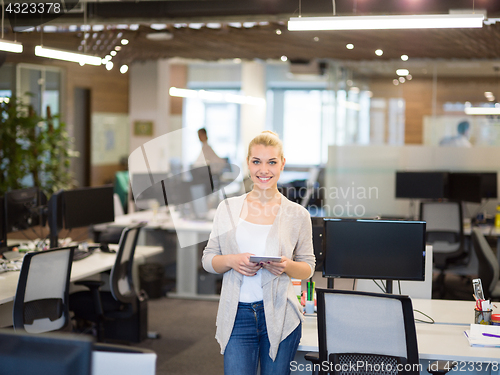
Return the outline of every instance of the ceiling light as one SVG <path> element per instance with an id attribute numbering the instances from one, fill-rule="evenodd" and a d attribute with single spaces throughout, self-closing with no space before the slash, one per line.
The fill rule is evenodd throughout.
<path id="1" fill-rule="evenodd" d="M 115 50 L 111 51 L 110 50 L 110 55 L 112 56 L 116 56 L 117 55 L 117 51 L 113 51 Z M 109 58 L 111 59 L 111 57 Z"/>
<path id="2" fill-rule="evenodd" d="M 493 107 L 465 107 L 464 112 L 468 115 L 500 115 L 500 107 L 497 102 L 497 104 Z"/>
<path id="3" fill-rule="evenodd" d="M 317 36 L 312 39 L 316 42 L 320 41 L 319 40 L 319 36 L 318 38 Z"/>
<path id="4" fill-rule="evenodd" d="M 410 74 L 409 73 L 406 77 L 407 80 L 412 80 L 412 75 Z"/>
<path id="5" fill-rule="evenodd" d="M 281 35 L 282 33 L 283 32 L 279 29 L 275 29 L 277 30 L 275 31 L 277 35 Z"/>
<path id="6" fill-rule="evenodd" d="M 122 47 L 120 46 L 115 46 L 115 50 L 118 51 L 120 51 Z"/>
<path id="7" fill-rule="evenodd" d="M 282 57 L 281 55 L 281 61 L 286 62 L 288 60 L 287 56 L 283 55 Z"/>
<path id="8" fill-rule="evenodd" d="M 165 24 L 151 24 L 150 27 L 155 30 L 163 30 L 167 28 L 167 25 Z"/>
<path id="9" fill-rule="evenodd" d="M 398 84 L 399 86 L 399 81 L 397 79 L 393 79 L 393 84 L 397 86 Z"/>
<path id="10" fill-rule="evenodd" d="M 484 15 L 480 14 L 445 14 L 441 15 L 408 15 L 362 16 L 344 16 L 322 17 L 291 17 L 288 23 L 288 30 L 293 31 L 318 30 L 359 30 L 382 29 L 417 29 L 440 28 L 481 28 L 483 24 Z"/>
<path id="11" fill-rule="evenodd" d="M 131 24 L 133 25 L 129 25 L 129 29 L 134 31 L 139 29 L 139 25 L 137 24 Z"/>
<path id="12" fill-rule="evenodd" d="M 399 77 L 399 81 L 402 83 L 406 83 L 404 82 L 406 81 L 404 77 Z"/>
<path id="13" fill-rule="evenodd" d="M 129 42 L 130 41 L 126 39 L 122 39 L 121 42 L 122 45 L 127 45 Z"/>
<path id="14" fill-rule="evenodd" d="M 108 71 L 112 69 L 114 64 L 110 61 L 108 61 L 105 66 Z"/>
<path id="15" fill-rule="evenodd" d="M 378 48 L 375 52 L 376 55 L 378 56 L 382 56 L 383 54 L 383 50 L 379 49 Z"/>
<path id="16" fill-rule="evenodd" d="M 23 51 L 23 46 L 21 43 L 8 41 L 2 40 L 0 40 L 0 50 L 3 51 L 17 53 L 22 53 Z"/>
<path id="17" fill-rule="evenodd" d="M 92 56 L 71 52 L 55 49 L 47 48 L 40 46 L 35 46 L 35 55 L 41 57 L 51 58 L 61 60 L 73 62 L 88 64 L 97 66 L 101 65 L 101 58 L 96 56 Z"/>
<path id="18" fill-rule="evenodd" d="M 120 68 L 120 73 L 125 74 L 128 70 L 128 66 L 126 65 L 122 65 Z"/>
<path id="19" fill-rule="evenodd" d="M 400 76 L 407 76 L 409 74 L 409 70 L 407 69 L 397 69 L 396 72 L 397 75 Z"/>
<path id="20" fill-rule="evenodd" d="M 407 61 L 409 59 L 408 55 L 401 55 L 401 60 L 403 61 Z"/>
<path id="21" fill-rule="evenodd" d="M 167 31 L 163 32 L 150 33 L 146 34 L 146 38 L 150 40 L 159 41 L 170 40 L 173 38 L 173 34 Z"/>
<path id="22" fill-rule="evenodd" d="M 346 48 L 350 50 L 354 48 L 354 45 L 350 43 L 346 45 Z"/>
<path id="23" fill-rule="evenodd" d="M 238 64 L 239 64 L 243 61 L 239 58 L 234 58 L 233 61 L 233 63 Z"/>

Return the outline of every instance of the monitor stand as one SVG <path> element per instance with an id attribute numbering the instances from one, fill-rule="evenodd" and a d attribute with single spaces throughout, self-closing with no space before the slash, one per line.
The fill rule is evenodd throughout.
<path id="1" fill-rule="evenodd" d="M 393 281 L 391 280 L 386 280 L 386 292 L 384 293 L 391 294 L 393 293 Z"/>

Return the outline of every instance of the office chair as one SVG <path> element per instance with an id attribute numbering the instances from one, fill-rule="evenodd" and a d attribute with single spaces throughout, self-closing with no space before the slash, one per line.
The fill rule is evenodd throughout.
<path id="1" fill-rule="evenodd" d="M 431 201 L 421 202 L 420 209 L 420 220 L 426 221 L 426 242 L 433 246 L 433 266 L 440 271 L 436 284 L 441 298 L 444 298 L 445 290 L 445 271 L 452 266 L 465 265 L 468 260 L 468 252 L 465 248 L 464 243 L 463 226 L 462 207 L 460 202 L 450 201 L 443 202 Z"/>
<path id="2" fill-rule="evenodd" d="M 94 343 L 92 349 L 92 375 L 155 375 L 156 371 L 156 362 L 157 356 L 155 352 L 151 350 L 142 348 L 122 345 L 99 343 Z"/>
<path id="3" fill-rule="evenodd" d="M 27 253 L 24 257 L 14 301 L 13 314 L 13 325 L 15 330 L 23 330 L 29 333 L 40 333 L 65 329 L 70 321 L 68 306 L 68 300 L 69 282 L 71 271 L 74 248 L 63 248 L 38 252 Z"/>
<path id="4" fill-rule="evenodd" d="M 317 288 L 317 309 L 319 353 L 306 355 L 306 359 L 311 360 L 320 374 L 325 370 L 324 364 L 328 363 L 328 367 L 333 374 L 344 374 L 361 373 L 366 375 L 379 374 L 382 363 L 388 374 L 398 374 L 397 365 L 407 365 L 404 374 L 419 374 L 418 367 L 419 362 L 416 332 L 411 299 L 406 296 Z M 350 364 L 356 365 L 362 362 L 366 367 L 353 370 Z"/>
<path id="5" fill-rule="evenodd" d="M 323 267 L 324 258 L 323 251 L 323 246 L 324 230 L 323 217 L 311 217 L 312 223 L 313 244 L 314 254 L 316 258 L 316 264 L 315 271 L 322 271 Z"/>
<path id="6" fill-rule="evenodd" d="M 480 229 L 478 228 L 472 228 L 472 239 L 475 252 L 476 252 L 479 264 L 478 267 L 478 276 L 481 280 L 484 288 L 484 294 L 486 299 L 500 299 L 500 273 L 498 260 Z"/>
<path id="7" fill-rule="evenodd" d="M 125 228 L 122 233 L 115 263 L 111 271 L 110 280 L 110 291 L 101 291 L 100 287 L 105 283 L 101 281 L 93 281 L 87 280 L 76 282 L 75 285 L 83 285 L 89 288 L 89 291 L 76 292 L 70 296 L 70 310 L 74 312 L 74 317 L 79 328 L 84 321 L 90 321 L 94 323 L 97 330 L 97 341 L 110 340 L 132 342 L 139 342 L 145 339 L 147 334 L 147 302 L 144 296 L 137 294 L 132 276 L 134 253 L 140 231 L 147 223 L 141 223 L 137 225 Z"/>

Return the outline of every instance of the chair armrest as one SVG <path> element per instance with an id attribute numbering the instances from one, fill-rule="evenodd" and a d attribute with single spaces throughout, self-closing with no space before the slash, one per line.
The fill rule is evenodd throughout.
<path id="1" fill-rule="evenodd" d="M 79 281 L 75 282 L 75 285 L 82 285 L 88 287 L 90 291 L 94 305 L 96 313 L 101 317 L 103 317 L 104 313 L 102 304 L 100 296 L 100 292 L 99 288 L 105 283 L 103 281 L 91 280 L 81 280 L 83 281 Z"/>
<path id="2" fill-rule="evenodd" d="M 305 354 L 304 358 L 309 361 L 310 361 L 314 363 L 319 363 L 320 359 L 319 358 L 319 353 L 317 352 L 311 352 L 306 354 Z"/>

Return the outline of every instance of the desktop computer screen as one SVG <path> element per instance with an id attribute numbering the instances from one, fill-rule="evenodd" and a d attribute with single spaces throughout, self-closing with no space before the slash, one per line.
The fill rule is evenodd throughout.
<path id="1" fill-rule="evenodd" d="M 28 334 L 24 332 L 15 332 L 11 330 L 0 330 L 0 352 L 1 374 L 6 375 L 28 374 L 47 375 L 90 375 L 91 371 L 92 343 L 92 338 L 84 335 L 60 334 Z"/>
<path id="2" fill-rule="evenodd" d="M 482 172 L 481 175 L 481 197 L 488 199 L 498 199 L 497 172 Z"/>
<path id="3" fill-rule="evenodd" d="M 113 222 L 114 218 L 113 185 L 98 187 L 88 187 L 64 191 L 62 200 L 63 206 L 63 214 L 64 228 L 69 229 L 93 225 L 102 223 Z"/>
<path id="4" fill-rule="evenodd" d="M 480 203 L 482 199 L 482 177 L 480 173 L 458 173 L 454 172 L 449 174 L 449 182 L 450 190 L 449 198 L 456 201 L 473 202 Z"/>
<path id="5" fill-rule="evenodd" d="M 418 199 L 440 199 L 448 197 L 448 172 L 397 172 L 396 175 L 395 198 Z"/>
<path id="6" fill-rule="evenodd" d="M 336 278 L 370 279 L 385 280 L 406 280 L 423 281 L 425 274 L 425 222 L 421 221 L 360 220 L 352 219 L 334 219 L 324 218 L 324 258 L 323 277 Z"/>
<path id="7" fill-rule="evenodd" d="M 26 230 L 31 227 L 39 225 L 45 225 L 46 217 L 46 208 L 47 200 L 45 194 L 39 189 L 34 187 L 30 188 L 10 191 L 5 193 L 4 198 L 4 223 L 3 223 L 5 234 L 10 232 Z"/>

